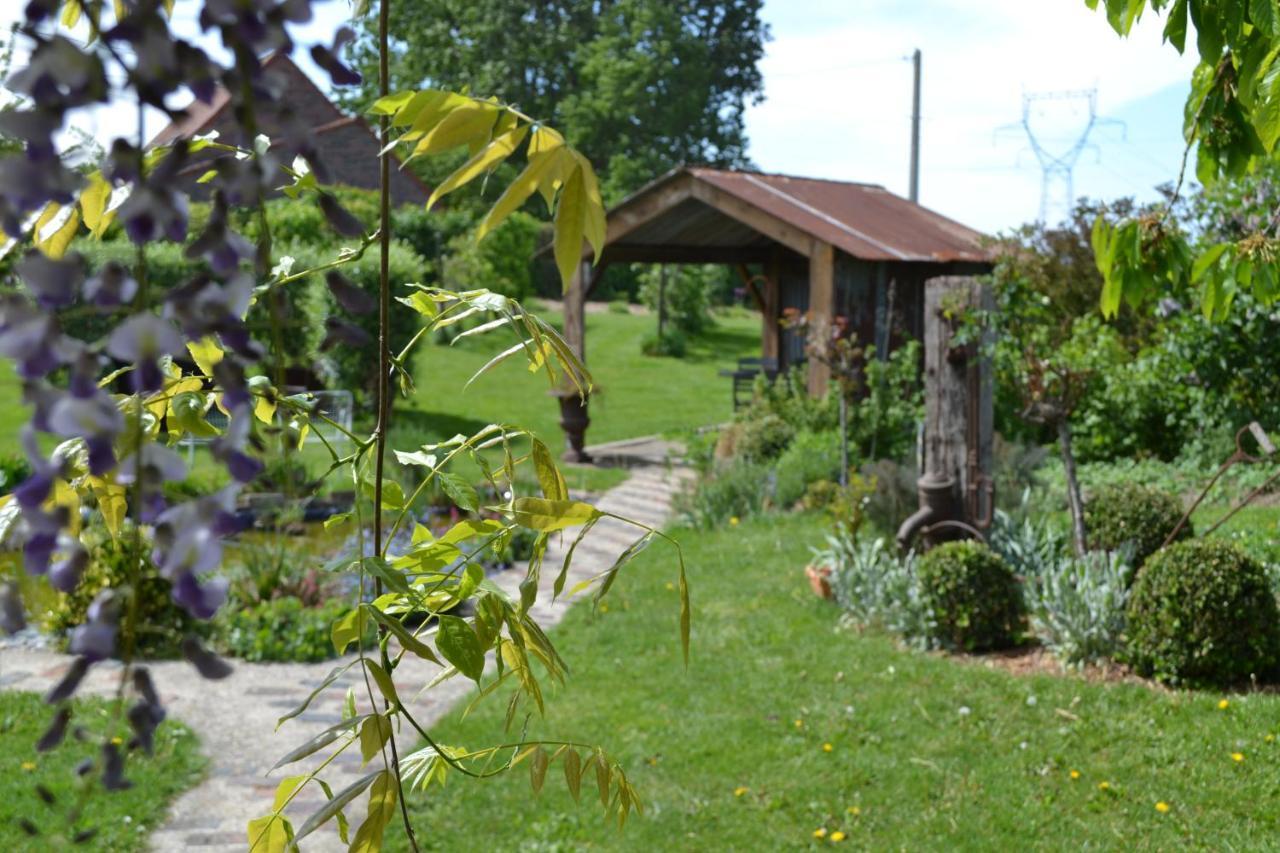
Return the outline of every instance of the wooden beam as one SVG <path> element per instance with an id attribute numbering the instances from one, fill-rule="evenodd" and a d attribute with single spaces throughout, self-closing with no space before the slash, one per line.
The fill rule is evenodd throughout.
<path id="1" fill-rule="evenodd" d="M 689 173 L 677 174 L 670 182 L 654 188 L 650 191 L 621 205 L 610 212 L 607 221 L 605 246 L 609 246 L 619 241 L 628 233 L 663 214 L 691 196 L 694 179 Z"/>
<path id="2" fill-rule="evenodd" d="M 804 256 L 810 255 L 816 242 L 810 235 L 763 210 L 705 182 L 695 182 L 692 187 L 692 196 L 769 238 Z"/>
<path id="3" fill-rule="evenodd" d="M 707 263 L 718 264 L 763 263 L 769 259 L 771 250 L 769 246 L 749 246 L 739 247 L 625 244 L 607 246 L 603 252 L 602 263 L 624 262 L 682 264 L 698 264 Z"/>
<path id="4" fill-rule="evenodd" d="M 830 243 L 815 241 L 809 262 L 809 321 L 812 328 L 826 328 L 833 321 L 834 309 L 834 250 Z M 820 397 L 826 393 L 830 375 L 830 368 L 819 359 L 811 358 L 809 362 L 808 389 L 811 396 Z"/>
<path id="5" fill-rule="evenodd" d="M 757 283 L 764 277 L 751 275 L 745 263 L 740 263 L 735 265 L 735 269 L 745 288 L 749 291 L 753 298 L 758 309 L 763 313 L 765 309 L 765 304 Z"/>

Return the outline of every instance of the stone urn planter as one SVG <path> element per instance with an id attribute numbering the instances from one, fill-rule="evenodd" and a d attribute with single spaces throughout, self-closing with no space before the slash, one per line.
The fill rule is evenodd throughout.
<path id="1" fill-rule="evenodd" d="M 562 458 L 570 463 L 589 463 L 593 460 L 585 450 L 585 433 L 590 423 L 588 408 L 590 395 L 580 395 L 576 389 L 558 389 L 550 392 L 558 401 L 561 415 L 559 423 L 565 435 L 566 448 Z"/>
<path id="2" fill-rule="evenodd" d="M 832 573 L 832 567 L 810 564 L 805 567 L 805 574 L 814 593 L 821 598 L 830 600 L 835 598 L 831 585 L 830 580 Z"/>

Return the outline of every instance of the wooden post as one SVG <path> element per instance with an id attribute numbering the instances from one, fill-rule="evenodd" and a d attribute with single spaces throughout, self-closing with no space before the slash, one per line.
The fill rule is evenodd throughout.
<path id="1" fill-rule="evenodd" d="M 809 312 L 811 328 L 827 328 L 833 320 L 834 306 L 834 249 L 830 243 L 815 241 L 809 258 Z M 830 368 L 818 359 L 810 358 L 808 364 L 808 390 L 811 396 L 817 397 L 825 395 L 830 377 Z"/>
<path id="2" fill-rule="evenodd" d="M 658 303 L 657 310 L 657 332 L 660 349 L 665 329 L 666 311 L 665 297 L 667 282 L 667 266 L 664 264 L 660 266 Z"/>
<path id="3" fill-rule="evenodd" d="M 589 262 L 583 261 L 564 293 L 563 302 L 564 338 L 574 353 L 585 363 L 585 306 L 586 294 L 591 282 L 592 270 Z"/>
<path id="4" fill-rule="evenodd" d="M 779 282 L 781 267 L 780 260 L 775 250 L 765 268 L 764 276 L 765 282 L 761 309 L 762 317 L 761 333 L 762 337 L 761 352 L 763 358 L 776 360 L 780 359 L 780 333 L 778 321 L 780 310 L 780 287 Z"/>
<path id="5" fill-rule="evenodd" d="M 954 481 L 956 506 L 965 508 L 967 523 L 983 522 L 990 511 L 988 486 L 992 463 L 993 396 L 990 362 L 971 347 L 954 347 L 951 342 L 955 332 L 954 324 L 947 315 L 954 317 L 968 310 L 991 310 L 992 294 L 975 279 L 966 277 L 939 277 L 926 281 L 924 313 L 926 413 L 925 432 L 925 469 Z"/>

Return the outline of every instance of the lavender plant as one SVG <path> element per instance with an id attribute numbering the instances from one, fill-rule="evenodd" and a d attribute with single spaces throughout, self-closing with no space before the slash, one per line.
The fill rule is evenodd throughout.
<path id="1" fill-rule="evenodd" d="M 499 102 L 435 89 L 392 94 L 387 90 L 388 0 L 380 2 L 381 97 L 373 107 L 382 143 L 379 227 L 370 234 L 326 189 L 329 171 L 264 58 L 296 49 L 290 28 L 311 19 L 311 0 L 193 0 L 201 30 L 220 39 L 230 61 L 220 61 L 169 27 L 174 0 L 28 0 L 19 32 L 30 57 L 6 82 L 23 102 L 0 116 L 0 133 L 22 141 L 22 151 L 0 160 L 0 228 L 20 286 L 0 299 L 0 354 L 14 360 L 33 414 L 21 437 L 33 473 L 0 506 L 7 535 L 20 540 L 26 569 L 62 590 L 75 589 L 91 557 L 80 537 L 86 515 L 139 555 L 130 583 L 102 590 L 69 636 L 75 663 L 47 696 L 53 719 L 37 749 L 55 749 L 73 727 L 70 700 L 91 668 L 112 657 L 122 661 L 115 723 L 87 775 L 86 796 L 129 787 L 128 764 L 146 754 L 165 712 L 147 668 L 134 660 L 140 613 L 136 591 L 145 555 L 171 584 L 173 599 L 195 619 L 209 619 L 224 601 L 223 542 L 237 532 L 236 498 L 274 456 L 294 453 L 318 421 L 347 434 L 352 450 L 329 446 L 329 476 L 348 476 L 358 499 L 346 518 L 364 540 L 349 568 L 360 575 L 360 597 L 331 629 L 336 650 L 357 652 L 281 724 L 298 715 L 345 671 L 358 666 L 367 688 L 330 732 L 288 753 L 279 766 L 328 750 L 318 769 L 282 781 L 272 811 L 248 825 L 252 851 L 284 851 L 332 820 L 346 841 L 345 808 L 367 790 L 368 811 L 349 842 L 352 850 L 375 851 L 398 810 L 411 846 L 418 847 L 404 802 L 405 785 L 442 781 L 447 774 L 487 777 L 527 761 L 538 789 L 550 763 L 560 760 L 571 792 L 593 778 L 605 807 L 621 821 L 641 804 L 623 769 L 599 746 L 524 741 L 474 748 L 438 745 L 404 707 L 394 675 L 409 655 L 441 665 L 437 682 L 460 675 L 479 683 L 487 669 L 497 669 L 480 696 L 510 687 L 508 725 L 525 701 L 543 709 L 536 664 L 552 680 L 564 679 L 565 664 L 530 614 L 550 536 L 577 528 L 579 541 L 607 512 L 572 499 L 545 443 L 515 426 L 496 424 L 437 445 L 396 450 L 399 463 L 422 473 L 410 493 L 383 474 L 395 391 L 411 389 L 415 347 L 434 331 L 482 314 L 492 318 L 466 333 L 514 332 L 515 342 L 480 371 L 521 355 L 550 380 L 589 392 L 591 376 L 560 335 L 513 300 L 482 290 L 459 293 L 389 280 L 391 150 L 411 159 L 467 147 L 472 156 L 433 192 L 431 203 L 492 171 L 522 150 L 527 162 L 478 228 L 482 238 L 537 191 L 554 211 L 555 258 L 565 281 L 577 270 L 586 240 L 598 255 L 605 236 L 604 212 L 592 165 L 554 130 Z M 326 418 L 307 394 L 286 394 L 282 374 L 280 296 L 290 284 L 321 272 L 344 315 L 329 317 L 325 347 L 378 347 L 377 427 L 363 437 Z M 264 200 L 278 191 L 316 203 L 335 234 L 352 244 L 315 269 L 297 271 L 276 262 Z M 90 107 L 105 104 L 138 109 L 138 133 L 113 140 L 100 169 L 81 174 L 60 158 L 56 137 Z M 140 116 L 148 106 L 180 119 L 171 103 L 185 91 L 206 104 L 222 89 L 230 100 L 235 132 L 147 147 Z M 435 481 L 463 511 L 479 510 L 477 492 L 448 469 L 460 459 L 472 459 L 504 499 L 491 519 L 464 519 L 438 538 L 416 520 L 415 508 Z M 186 436 L 206 438 L 232 482 L 215 494 L 170 504 L 161 487 L 188 474 L 173 445 Z M 509 540 L 519 527 L 535 532 L 534 555 L 516 601 L 483 582 L 479 553 Z M 208 269 L 160 297 L 149 287 L 145 247 L 158 242 L 179 243 Z M 98 237 L 115 221 L 137 249 L 133 264 L 108 264 L 90 278 L 69 244 L 83 230 Z M 377 769 L 334 795 L 321 776 L 338 755 L 356 744 Z M 377 245 L 382 269 L 376 305 L 346 280 L 341 267 Z M 309 45 L 310 55 L 338 87 L 360 81 L 340 56 L 351 34 L 343 28 L 331 44 Z M 296 830 L 282 811 L 305 786 L 320 785 L 328 803 Z M 195 173 L 213 205 L 202 232 L 188 235 L 186 175 Z M 61 333 L 65 319 L 81 313 L 103 314 L 112 329 L 99 340 L 84 343 Z M 223 679 L 232 668 L 188 635 L 180 647 L 201 676 Z M 641 525 L 640 538 L 594 581 L 599 601 L 628 561 L 662 532 Z M 392 310 L 415 312 L 421 329 L 400 352 L 390 352 L 387 331 Z M 10 584 L 0 588 L 0 628 L 13 632 L 24 625 L 23 604 Z M 256 210 L 257 238 L 252 242 L 234 230 L 231 210 Z M 396 738 L 403 724 L 429 744 L 403 760 Z M 680 557 L 681 640 L 688 656 L 689 599 Z M 540 494 L 515 494 L 521 465 L 534 469 Z M 376 342 L 351 318 L 377 311 Z M 263 312 L 268 340 L 256 340 L 245 318 Z M 402 554 L 391 551 L 396 532 L 408 528 L 413 542 Z M 73 809 L 65 838 L 88 838 Z M 269 140 L 258 131 L 267 110 L 278 128 Z M 552 585 L 562 594 L 573 548 Z M 224 429 L 208 422 L 215 406 L 228 418 Z M 473 617 L 446 615 L 469 600 Z M 89 34 L 82 43 L 67 32 L 78 26 Z M 365 647 L 371 625 L 379 640 Z"/>

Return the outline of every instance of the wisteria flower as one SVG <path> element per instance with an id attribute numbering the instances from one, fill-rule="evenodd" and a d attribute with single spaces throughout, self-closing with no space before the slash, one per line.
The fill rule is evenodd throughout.
<path id="1" fill-rule="evenodd" d="M 115 328 L 108 339 L 106 346 L 107 353 L 116 358 L 136 365 L 135 388 L 142 391 L 158 391 L 163 385 L 163 376 L 159 367 L 159 358 L 165 355 L 176 356 L 185 352 L 181 336 L 171 323 L 153 314 L 144 313 L 133 315 Z"/>

